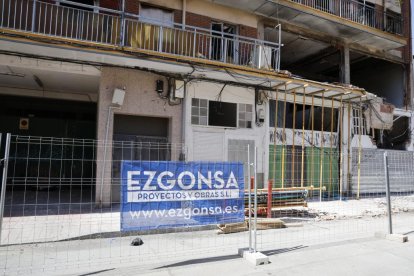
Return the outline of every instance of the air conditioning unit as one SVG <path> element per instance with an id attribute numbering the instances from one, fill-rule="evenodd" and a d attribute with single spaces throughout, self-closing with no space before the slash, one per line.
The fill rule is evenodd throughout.
<path id="1" fill-rule="evenodd" d="M 268 46 L 258 45 L 255 52 L 254 53 L 254 62 L 255 66 L 259 69 L 272 69 L 272 48 Z"/>

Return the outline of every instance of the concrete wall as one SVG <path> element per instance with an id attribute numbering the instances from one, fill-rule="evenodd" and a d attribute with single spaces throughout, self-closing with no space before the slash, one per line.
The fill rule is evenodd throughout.
<path id="1" fill-rule="evenodd" d="M 124 103 L 120 109 L 115 109 L 112 111 L 116 114 L 147 116 L 169 118 L 169 128 L 168 135 L 170 143 L 181 143 L 181 129 L 182 105 L 170 106 L 166 100 L 159 98 L 155 90 L 155 83 L 158 78 L 164 80 L 165 88 L 167 92 L 166 79 L 161 76 L 154 74 L 131 69 L 127 69 L 103 67 L 99 91 L 97 125 L 97 139 L 101 141 L 105 141 L 106 128 L 108 112 L 112 99 L 114 88 L 126 89 Z M 97 150 L 97 169 L 96 174 L 97 178 L 96 193 L 96 203 L 99 204 L 101 200 L 103 205 L 107 205 L 111 202 L 119 202 L 119 187 L 115 187 L 111 182 L 111 169 L 112 163 L 107 161 L 111 159 L 111 148 L 107 148 L 105 158 L 105 148 L 101 142 Z M 108 137 L 107 141 L 111 142 L 113 133 L 113 113 L 109 117 Z M 102 176 L 104 160 L 106 160 L 103 181 Z"/>

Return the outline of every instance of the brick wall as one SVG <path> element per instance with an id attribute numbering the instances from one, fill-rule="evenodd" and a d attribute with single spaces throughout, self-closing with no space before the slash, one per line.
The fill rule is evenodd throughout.
<path id="1" fill-rule="evenodd" d="M 248 26 L 240 25 L 239 28 L 239 34 L 242 36 L 253 38 L 257 38 L 258 36 L 258 32 L 257 28 L 250 27 Z"/>
<path id="2" fill-rule="evenodd" d="M 175 10 L 173 11 L 174 15 L 174 22 L 178 24 L 181 24 L 182 22 L 182 11 L 180 10 Z"/>
<path id="3" fill-rule="evenodd" d="M 125 9 L 128 13 L 137 14 L 138 16 L 139 12 L 139 5 L 140 7 L 139 1 L 135 0 L 126 0 L 125 3 Z"/>
<path id="4" fill-rule="evenodd" d="M 203 28 L 210 29 L 212 20 L 211 18 L 205 16 L 187 12 L 186 15 L 186 24 L 192 26 Z"/>
<path id="5" fill-rule="evenodd" d="M 100 7 L 116 10 L 120 10 L 120 5 L 118 0 L 100 0 Z"/>

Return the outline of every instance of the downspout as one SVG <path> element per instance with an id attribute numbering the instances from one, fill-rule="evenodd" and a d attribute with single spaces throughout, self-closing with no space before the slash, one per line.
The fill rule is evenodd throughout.
<path id="1" fill-rule="evenodd" d="M 187 83 L 185 80 L 184 85 L 184 97 L 182 101 L 181 108 L 182 106 L 182 115 L 181 134 L 181 141 L 182 145 L 181 152 L 179 158 L 180 161 L 186 161 L 187 156 L 186 155 L 186 141 L 185 137 L 186 133 L 186 117 L 187 111 L 186 113 L 187 103 Z"/>
<path id="2" fill-rule="evenodd" d="M 180 161 L 186 161 L 187 158 L 186 153 L 186 141 L 185 137 L 186 133 L 186 119 L 187 93 L 187 83 L 188 82 L 184 81 L 184 97 L 182 100 L 182 105 L 181 103 L 182 111 L 182 116 L 181 133 L 181 137 L 182 147 L 181 152 L 179 158 Z M 186 20 L 187 2 L 186 0 L 182 0 L 182 29 L 184 30 L 186 27 Z"/>
<path id="3" fill-rule="evenodd" d="M 182 0 L 182 29 L 185 29 L 186 23 L 186 17 L 187 3 L 186 3 L 187 1 L 186 0 Z"/>

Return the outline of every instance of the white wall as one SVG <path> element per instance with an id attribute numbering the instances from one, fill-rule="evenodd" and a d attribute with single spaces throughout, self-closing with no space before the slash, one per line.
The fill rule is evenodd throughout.
<path id="1" fill-rule="evenodd" d="M 255 126 L 254 109 L 254 104 L 255 98 L 253 89 L 242 88 L 227 85 L 222 92 L 221 99 L 224 102 L 251 104 L 253 105 L 253 121 L 251 129 L 243 128 L 232 128 L 208 126 L 191 125 L 191 98 L 198 98 L 216 101 L 219 93 L 223 86 L 222 84 L 218 84 L 207 82 L 191 82 L 187 84 L 185 126 L 186 130 L 185 139 L 187 147 L 187 160 L 193 160 L 197 157 L 195 153 L 202 150 L 207 151 L 205 156 L 214 161 L 227 161 L 228 155 L 228 142 L 230 139 L 245 140 L 253 140 L 258 148 L 258 173 L 264 173 L 264 179 L 267 180 L 268 156 L 268 132 L 267 113 L 266 116 L 266 121 L 261 127 Z M 202 141 L 198 142 L 193 139 L 203 137 Z"/>

